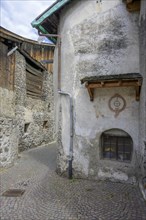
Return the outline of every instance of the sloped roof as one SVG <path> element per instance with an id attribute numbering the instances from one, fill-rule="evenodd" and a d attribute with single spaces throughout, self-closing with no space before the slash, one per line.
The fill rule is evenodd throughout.
<path id="1" fill-rule="evenodd" d="M 78 2 L 77 1 L 79 0 L 58 0 L 48 8 L 33 21 L 32 21 L 31 25 L 39 31 L 44 34 L 57 34 L 57 32 L 59 21 L 59 17 L 62 10 L 64 8 L 70 3 L 74 1 Z M 139 11 L 140 9 L 140 1 L 142 0 L 123 0 L 126 2 L 127 8 L 130 11 Z M 54 43 L 56 43 L 56 38 L 52 37 L 53 38 L 48 38 Z M 90 1 L 92 0 L 88 0 Z"/>
<path id="2" fill-rule="evenodd" d="M 37 41 L 26 38 L 12 32 L 8 30 L 1 26 L 0 27 L 0 38 L 3 38 L 11 40 L 19 43 L 26 42 L 32 44 L 39 45 L 41 44 Z M 51 44 L 45 43 L 41 43 L 42 46 L 48 46 L 46 47 L 50 46 L 53 47 L 53 45 Z"/>
<path id="3" fill-rule="evenodd" d="M 10 48 L 13 47 L 18 46 L 18 50 L 26 57 L 38 66 L 43 70 L 47 69 L 49 73 L 50 72 L 53 72 L 53 65 L 51 64 L 42 64 L 41 61 L 43 57 L 47 60 L 52 59 L 53 59 L 54 49 L 55 48 L 54 45 L 46 43 L 42 43 L 40 44 L 36 41 L 26 38 L 25 38 L 10 31 L 0 26 L 0 42 L 1 42 L 5 44 Z"/>
<path id="4" fill-rule="evenodd" d="M 57 30 L 59 22 L 59 16 L 62 9 L 68 4 L 72 1 L 75 1 L 73 0 L 57 0 L 56 2 L 47 9 L 33 21 L 32 21 L 31 25 L 39 31 L 44 34 L 57 34 Z M 54 38 L 48 38 L 55 43 L 56 41 L 56 39 Z"/>
<path id="5" fill-rule="evenodd" d="M 93 76 L 85 77 L 79 81 L 81 81 L 81 85 L 82 84 L 86 82 L 93 83 L 104 81 L 106 80 L 107 81 L 112 81 L 124 79 L 125 80 L 132 80 L 130 79 L 138 80 L 142 80 L 142 75 L 139 73 L 127 73 L 123 74 L 109 75 L 103 75 Z"/>

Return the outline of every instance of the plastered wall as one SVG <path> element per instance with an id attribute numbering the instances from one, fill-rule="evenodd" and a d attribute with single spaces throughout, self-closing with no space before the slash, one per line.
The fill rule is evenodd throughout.
<path id="1" fill-rule="evenodd" d="M 94 101 L 90 102 L 89 96 L 87 90 L 83 84 L 82 86 L 79 80 L 86 76 L 108 75 L 140 72 L 139 57 L 139 13 L 129 13 L 123 1 L 111 1 L 110 2 L 104 1 L 80 1 L 69 5 L 62 13 L 59 29 L 62 37 L 62 77 L 61 84 L 62 90 L 72 94 L 74 106 L 74 115 L 73 162 L 73 172 L 75 176 L 98 179 L 99 178 L 111 178 L 112 180 L 133 182 L 140 162 L 138 158 L 139 150 L 138 138 L 139 132 L 139 102 L 136 101 L 134 88 L 121 88 L 99 89 L 95 91 L 94 97 Z M 132 159 L 130 163 L 126 163 L 115 161 L 106 161 L 101 158 L 101 150 L 100 137 L 103 131 L 113 128 L 121 129 L 128 133 L 133 138 L 133 148 Z M 59 119 L 60 150 L 58 160 L 59 171 L 63 173 L 68 169 L 69 142 L 70 138 L 69 129 L 70 124 L 69 119 L 69 114 L 68 99 L 58 97 L 56 92 L 56 106 L 61 106 L 59 112 Z M 126 105 L 123 111 L 116 117 L 109 107 L 108 103 L 110 98 L 116 94 L 120 95 L 126 100 Z M 57 84 L 56 78 L 53 79 Z M 54 74 L 57 75 L 57 70 Z"/>
<path id="2" fill-rule="evenodd" d="M 140 71 L 143 76 L 143 84 L 141 93 L 140 106 L 140 126 L 139 131 L 140 131 L 139 135 L 139 139 L 140 157 L 141 162 L 142 176 L 145 177 L 146 175 L 146 2 L 143 0 L 141 2 L 141 10 L 139 23 L 140 41 Z"/>

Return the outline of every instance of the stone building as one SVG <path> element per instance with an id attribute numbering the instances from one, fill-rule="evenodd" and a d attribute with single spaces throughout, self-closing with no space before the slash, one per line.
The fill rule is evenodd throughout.
<path id="1" fill-rule="evenodd" d="M 54 118 L 53 83 L 52 64 L 47 64 L 43 65 L 39 62 L 42 60 L 48 60 L 53 57 L 54 49 L 53 45 L 44 44 L 40 44 L 37 42 L 21 37 L 1 27 L 0 28 L 0 167 L 6 167 L 11 166 L 17 157 L 19 152 L 31 148 L 48 144 L 54 140 Z"/>
<path id="2" fill-rule="evenodd" d="M 58 172 L 64 174 L 69 170 L 69 176 L 72 177 L 72 170 L 75 177 L 83 177 L 93 179 L 109 179 L 117 181 L 135 182 L 137 177 L 144 180 L 146 173 L 146 70 L 146 0 L 115 0 L 111 1 L 103 0 L 58 0 L 49 8 L 32 22 L 32 26 L 52 40 L 56 45 L 54 67 L 54 78 L 56 117 L 56 131 L 58 135 L 59 150 L 58 157 Z"/>

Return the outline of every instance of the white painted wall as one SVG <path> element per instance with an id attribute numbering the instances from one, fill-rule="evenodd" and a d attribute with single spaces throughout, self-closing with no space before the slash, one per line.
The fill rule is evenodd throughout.
<path id="1" fill-rule="evenodd" d="M 84 85 L 81 85 L 80 80 L 85 76 L 119 74 L 139 72 L 139 49 L 138 26 L 139 13 L 130 13 L 126 10 L 126 6 L 121 0 L 115 1 L 111 1 L 103 0 L 102 2 L 92 1 L 81 1 L 75 2 L 66 7 L 62 13 L 59 27 L 62 38 L 62 81 L 61 79 L 62 90 L 72 94 L 74 102 L 74 161 L 73 163 L 75 175 L 97 178 L 103 173 L 108 177 L 110 176 L 114 179 L 118 179 L 120 174 L 123 175 L 123 182 L 125 179 L 125 175 L 127 175 L 126 180 L 128 180 L 128 176 L 132 178 L 135 173 L 135 168 L 138 163 L 136 156 L 138 145 L 139 121 L 139 103 L 135 99 L 135 91 L 133 88 L 99 89 L 95 91 L 95 97 L 93 102 L 90 102 L 88 93 Z M 104 130 L 115 128 L 122 129 L 131 135 L 134 145 L 134 149 L 131 163 L 125 163 L 113 161 L 102 160 L 100 157 L 100 136 Z M 67 99 L 64 97 L 61 101 L 62 111 L 61 115 L 62 119 L 61 125 L 62 129 L 61 133 L 61 137 L 64 155 L 60 157 L 59 165 L 61 168 L 62 172 L 66 170 L 68 165 L 64 165 L 67 160 L 69 144 L 69 115 Z M 116 119 L 113 112 L 108 108 L 108 100 L 116 93 L 122 95 L 126 101 L 126 107 L 124 111 L 120 113 Z M 54 78 L 56 83 L 57 70 L 55 68 Z M 56 103 L 58 100 L 56 94 Z M 110 175 L 115 172 L 115 175 Z"/>

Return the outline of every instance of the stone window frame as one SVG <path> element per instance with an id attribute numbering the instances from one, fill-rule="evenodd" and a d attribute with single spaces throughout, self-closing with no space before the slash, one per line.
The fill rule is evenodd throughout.
<path id="1" fill-rule="evenodd" d="M 109 134 L 108 131 L 103 132 L 101 136 L 101 158 L 104 159 L 112 161 L 127 162 L 131 162 L 132 158 L 133 150 L 133 141 L 130 135 L 125 132 L 125 131 L 118 129 L 111 129 Z M 117 131 L 120 133 L 121 131 L 121 134 L 119 134 L 113 131 Z M 126 148 L 127 146 L 127 150 Z"/>

